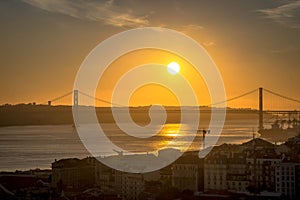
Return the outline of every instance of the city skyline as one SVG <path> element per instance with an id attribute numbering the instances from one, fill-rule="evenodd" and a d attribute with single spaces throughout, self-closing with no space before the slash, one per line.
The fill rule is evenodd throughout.
<path id="1" fill-rule="evenodd" d="M 143 0 L 10 0 L 0 2 L 0 92 L 0 200 L 29 199 L 66 199 L 157 200 L 246 199 L 300 199 L 300 95 L 299 91 L 300 59 L 300 0 L 159 0 L 155 1 Z"/>

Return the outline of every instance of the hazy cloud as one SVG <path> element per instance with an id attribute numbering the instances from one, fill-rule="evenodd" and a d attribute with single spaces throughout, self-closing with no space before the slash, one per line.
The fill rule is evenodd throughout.
<path id="1" fill-rule="evenodd" d="M 265 17 L 273 20 L 278 23 L 285 25 L 292 28 L 300 28 L 300 0 L 296 0 L 294 1 L 290 1 L 287 3 L 283 5 L 279 6 L 275 8 L 266 9 L 262 10 L 258 10 L 258 12 L 263 14 Z"/>
<path id="2" fill-rule="evenodd" d="M 293 51 L 297 51 L 300 49 L 292 46 L 287 46 L 289 47 L 275 49 L 271 50 L 271 53 L 274 54 L 280 54 L 289 53 Z"/>
<path id="3" fill-rule="evenodd" d="M 188 35 L 193 32 L 196 33 L 194 32 L 198 33 L 198 32 L 203 30 L 204 28 L 205 27 L 195 24 L 178 25 L 172 25 L 161 24 L 157 25 L 157 26 L 165 28 L 173 29 L 186 34 Z"/>
<path id="4" fill-rule="evenodd" d="M 203 42 L 202 44 L 207 47 L 216 46 L 216 43 L 214 41 L 210 41 L 208 42 Z"/>
<path id="5" fill-rule="evenodd" d="M 80 0 L 22 0 L 22 1 L 31 5 L 50 12 L 59 13 L 80 19 L 84 19 L 92 21 L 100 21 L 106 24 L 118 27 L 140 27 L 149 25 L 148 17 L 147 15 L 141 16 L 137 16 L 132 13 L 132 11 L 121 8 L 116 5 L 113 0 L 103 1 L 88 0 L 84 1 Z"/>
<path id="6" fill-rule="evenodd" d="M 203 26 L 196 24 L 190 24 L 175 26 L 169 26 L 165 24 L 160 24 L 159 26 L 164 28 L 168 28 L 176 30 L 185 34 L 189 36 L 196 34 L 199 34 L 199 32 L 204 30 L 205 28 Z M 216 42 L 214 41 L 209 40 L 207 41 L 201 42 L 202 45 L 206 47 L 212 47 L 216 46 Z"/>
<path id="7" fill-rule="evenodd" d="M 204 27 L 196 24 L 187 24 L 189 25 L 184 25 L 180 27 L 181 30 L 194 31 L 199 31 L 204 29 Z"/>

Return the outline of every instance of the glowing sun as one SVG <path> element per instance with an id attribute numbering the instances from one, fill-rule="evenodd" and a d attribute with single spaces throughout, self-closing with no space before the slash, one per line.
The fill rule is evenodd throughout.
<path id="1" fill-rule="evenodd" d="M 177 74 L 180 70 L 180 68 L 179 64 L 175 62 L 172 62 L 168 64 L 167 69 L 169 73 L 173 75 Z"/>

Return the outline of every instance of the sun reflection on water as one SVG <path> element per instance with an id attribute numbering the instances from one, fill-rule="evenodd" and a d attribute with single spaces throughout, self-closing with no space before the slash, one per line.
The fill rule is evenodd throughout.
<path id="1" fill-rule="evenodd" d="M 180 131 L 180 124 L 166 124 L 163 128 L 161 132 L 161 135 L 165 137 L 174 137 L 178 136 L 178 135 Z"/>

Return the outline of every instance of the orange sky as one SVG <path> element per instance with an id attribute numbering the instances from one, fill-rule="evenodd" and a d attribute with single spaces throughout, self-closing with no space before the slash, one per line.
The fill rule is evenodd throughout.
<path id="1" fill-rule="evenodd" d="M 66 0 L 63 4 L 58 1 L 21 0 L 23 1 L 0 1 L 0 21 L 1 25 L 0 40 L 0 89 L 1 93 L 0 104 L 11 103 L 11 104 L 35 102 L 42 103 L 64 94 L 72 90 L 77 71 L 84 59 L 95 46 L 114 34 L 136 27 L 157 26 L 174 29 L 182 32 L 194 39 L 206 49 L 217 65 L 223 78 L 228 99 L 261 86 L 296 99 L 300 99 L 299 87 L 300 63 L 300 21 L 297 12 L 300 5 L 292 1 L 282 2 L 263 0 L 244 1 L 232 0 L 203 1 L 179 0 L 151 1 L 140 0 L 122 1 L 94 1 L 89 4 L 79 1 L 75 5 L 71 0 Z M 166 64 L 175 60 L 181 64 L 181 73 L 187 76 L 198 95 L 199 104 L 209 104 L 209 95 L 201 77 L 194 73 L 191 66 L 173 55 L 169 55 L 165 52 L 148 52 L 136 52 L 125 56 L 115 61 L 103 79 L 104 84 L 99 86 L 97 97 L 106 99 L 110 97 L 112 87 L 117 78 L 127 69 L 136 65 L 150 61 Z M 160 103 L 169 105 L 176 104 L 175 98 L 166 90 L 157 86 L 147 86 L 135 92 L 129 102 L 133 105 L 144 105 Z M 254 95 L 228 105 L 234 107 L 257 107 L 257 100 L 258 96 Z M 266 94 L 266 106 L 271 105 L 277 107 L 281 106 L 276 104 L 290 104 L 283 101 L 273 102 L 271 95 Z M 167 74 L 165 69 L 165 77 L 172 82 L 177 77 Z M 57 103 L 66 104 L 71 103 L 71 97 Z"/>
<path id="2" fill-rule="evenodd" d="M 186 78 L 197 95 L 198 100 L 202 104 L 210 104 L 210 99 L 208 91 L 204 82 L 200 74 L 199 75 L 190 63 L 178 56 L 165 51 L 150 49 L 145 50 L 140 50 L 132 52 L 122 56 L 111 64 L 102 77 L 99 83 L 97 91 L 97 97 L 104 99 L 111 99 L 112 92 L 118 81 L 121 77 L 123 75 L 131 69 L 137 66 L 150 63 L 156 63 L 164 65 L 163 69 L 161 69 L 160 74 L 155 74 L 158 72 L 153 72 L 153 74 L 141 74 L 141 77 L 136 77 L 143 79 L 143 76 L 159 76 L 168 81 L 168 83 L 176 87 L 182 87 L 182 94 L 186 91 L 183 85 L 179 83 L 178 75 L 172 75 L 168 73 L 167 68 L 168 64 L 174 61 L 178 63 L 181 68 L 179 73 Z M 159 86 L 155 84 L 149 84 L 138 89 L 132 96 L 130 100 L 130 105 L 132 106 L 156 104 L 169 105 L 178 105 L 176 94 L 174 94 L 166 87 Z M 127 102 L 115 102 L 117 103 L 121 103 L 125 104 Z M 124 91 L 125 94 L 128 91 Z"/>

